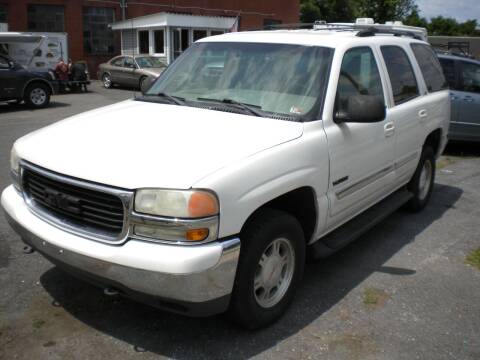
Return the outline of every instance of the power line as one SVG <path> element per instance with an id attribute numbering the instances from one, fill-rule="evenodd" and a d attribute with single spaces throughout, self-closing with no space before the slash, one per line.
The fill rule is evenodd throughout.
<path id="1" fill-rule="evenodd" d="M 86 0 L 90 2 L 107 3 L 118 5 L 124 9 L 129 5 L 140 5 L 156 7 L 176 9 L 187 10 L 196 10 L 216 12 L 229 13 L 233 13 L 238 16 L 241 15 L 255 15 L 271 17 L 275 16 L 275 13 L 264 13 L 252 11 L 248 11 L 229 9 L 206 8 L 195 6 L 184 6 L 169 4 L 148 3 L 135 1 L 129 2 L 121 0 L 120 1 L 106 0 Z"/>

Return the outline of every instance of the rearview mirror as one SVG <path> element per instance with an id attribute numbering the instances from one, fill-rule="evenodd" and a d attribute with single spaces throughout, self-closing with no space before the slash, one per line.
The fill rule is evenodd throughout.
<path id="1" fill-rule="evenodd" d="M 379 122 L 384 120 L 386 113 L 384 100 L 382 96 L 362 95 L 355 95 L 341 100 L 337 99 L 337 103 L 334 118 L 335 123 L 349 122 L 364 123 L 368 123 Z"/>

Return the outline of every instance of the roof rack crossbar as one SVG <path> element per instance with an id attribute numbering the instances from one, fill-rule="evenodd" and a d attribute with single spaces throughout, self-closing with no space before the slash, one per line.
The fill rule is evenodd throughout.
<path id="1" fill-rule="evenodd" d="M 374 27 L 370 27 L 368 28 L 364 28 L 359 31 L 356 35 L 356 36 L 361 37 L 365 37 L 374 36 L 378 34 L 388 34 L 396 36 L 404 36 L 413 38 L 418 40 L 422 40 L 421 36 L 418 35 L 412 32 L 403 30 L 387 29 L 379 29 Z"/>

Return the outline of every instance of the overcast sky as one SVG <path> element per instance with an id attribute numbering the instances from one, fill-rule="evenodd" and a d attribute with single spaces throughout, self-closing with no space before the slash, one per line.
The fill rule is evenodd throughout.
<path id="1" fill-rule="evenodd" d="M 417 0 L 417 3 L 421 11 L 420 15 L 429 18 L 437 16 L 452 17 L 458 19 L 456 20 L 464 21 L 468 19 L 476 19 L 480 24 L 480 0 Z"/>

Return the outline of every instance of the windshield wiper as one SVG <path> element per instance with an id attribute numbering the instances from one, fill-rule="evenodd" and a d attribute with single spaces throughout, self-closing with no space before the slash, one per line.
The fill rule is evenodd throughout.
<path id="1" fill-rule="evenodd" d="M 166 99 L 171 103 L 182 106 L 186 105 L 185 103 L 185 99 L 181 97 L 170 95 L 163 92 L 159 92 L 161 93 L 153 94 L 144 94 L 144 96 L 154 96 L 161 97 Z"/>
<path id="2" fill-rule="evenodd" d="M 176 104 L 181 106 L 185 105 L 185 99 L 181 97 L 175 96 L 170 95 L 163 92 L 159 92 L 159 93 L 155 94 L 160 97 L 163 97 Z"/>
<path id="3" fill-rule="evenodd" d="M 199 97 L 201 98 L 197 98 L 197 100 L 202 101 L 207 101 L 234 105 L 240 108 L 249 112 L 253 115 L 260 117 L 264 117 L 265 113 L 263 112 L 259 106 L 244 103 L 231 99 L 219 99 L 205 98 Z"/>

